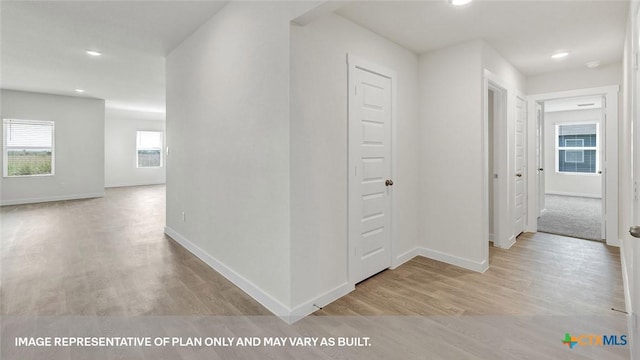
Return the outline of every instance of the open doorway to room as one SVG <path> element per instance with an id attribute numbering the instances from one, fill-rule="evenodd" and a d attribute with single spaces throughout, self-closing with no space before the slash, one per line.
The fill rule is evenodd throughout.
<path id="1" fill-rule="evenodd" d="M 499 77 L 485 69 L 485 84 L 484 92 L 485 96 L 484 111 L 484 130 L 483 143 L 484 158 L 485 198 L 485 226 L 488 243 L 501 248 L 508 248 L 514 243 L 514 237 L 510 231 L 512 226 L 508 210 L 510 203 L 508 187 L 510 184 L 507 178 L 507 165 L 509 160 L 507 154 L 507 119 L 508 115 L 507 100 L 509 96 L 507 88 Z M 486 254 L 488 257 L 488 246 Z"/>
<path id="2" fill-rule="evenodd" d="M 537 170 L 539 181 L 539 215 L 537 221 L 537 231 L 591 240 L 602 241 L 606 238 L 605 203 L 605 177 L 603 173 L 605 115 L 606 103 L 603 95 L 592 95 L 579 97 L 555 99 L 537 102 Z"/>

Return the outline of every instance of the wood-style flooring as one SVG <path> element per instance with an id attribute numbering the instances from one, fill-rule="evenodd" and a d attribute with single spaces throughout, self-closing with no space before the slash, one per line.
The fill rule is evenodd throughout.
<path id="1" fill-rule="evenodd" d="M 394 270 L 388 270 L 357 285 L 356 290 L 293 325 L 288 325 L 273 316 L 246 317 L 250 315 L 270 315 L 269 311 L 164 234 L 165 186 L 107 189 L 105 198 L 2 207 L 0 211 L 1 243 L 0 311 L 3 336 L 0 357 L 10 359 L 266 359 L 456 359 L 473 360 L 498 359 L 629 359 L 628 347 L 586 347 L 570 349 L 561 343 L 565 333 L 620 334 L 626 332 L 626 317 L 610 308 L 624 309 L 619 250 L 604 244 L 544 234 L 523 234 L 510 250 L 490 248 L 490 270 L 482 274 L 421 257 L 416 258 Z M 10 338 L 17 336 L 57 336 L 65 333 L 74 335 L 203 336 L 266 336 L 369 337 L 372 347 L 252 347 L 188 348 L 165 347 L 100 349 L 16 347 Z M 84 315 L 80 316 L 43 316 L 39 315 Z"/>
<path id="2" fill-rule="evenodd" d="M 165 210 L 164 185 L 108 189 L 104 198 L 1 207 L 1 313 L 8 315 L 268 315 L 269 311 L 164 234 Z M 611 308 L 625 310 L 619 250 L 604 244 L 538 233 L 522 235 L 510 250 L 490 247 L 490 270 L 482 274 L 421 257 L 416 258 L 394 270 L 388 270 L 358 285 L 355 291 L 318 311 L 315 315 L 530 315 L 611 314 Z"/>
<path id="3" fill-rule="evenodd" d="M 483 274 L 422 257 L 417 257 L 394 270 L 387 270 L 357 285 L 356 290 L 316 312 L 316 315 L 611 315 L 612 309 L 625 310 L 622 275 L 619 249 L 602 243 L 541 233 L 527 233 L 520 236 L 517 241 L 509 250 L 490 247 L 490 269 Z"/>
<path id="4" fill-rule="evenodd" d="M 106 197 L 101 198 L 1 207 L 0 212 L 1 232 L 2 238 L 0 311 L 1 315 L 112 315 L 121 316 L 156 315 L 268 315 L 269 311 L 215 271 L 164 234 L 165 214 L 165 185 L 106 189 Z"/>

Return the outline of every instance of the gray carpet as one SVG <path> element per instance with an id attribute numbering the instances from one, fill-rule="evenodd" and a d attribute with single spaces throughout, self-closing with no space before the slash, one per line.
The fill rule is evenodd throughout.
<path id="1" fill-rule="evenodd" d="M 547 212 L 546 210 L 538 219 L 538 231 L 543 232 L 562 235 L 579 238 L 602 241 L 601 236 L 601 199 L 554 195 L 547 194 L 545 199 Z"/>

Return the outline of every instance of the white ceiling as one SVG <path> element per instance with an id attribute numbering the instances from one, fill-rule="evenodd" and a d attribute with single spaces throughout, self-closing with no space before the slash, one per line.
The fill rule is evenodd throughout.
<path id="1" fill-rule="evenodd" d="M 2 1 L 0 5 L 1 83 L 2 88 L 78 96 L 74 89 L 79 88 L 85 89 L 83 96 L 105 99 L 108 108 L 156 113 L 163 117 L 165 105 L 165 56 L 183 40 L 224 6 L 228 2 L 216 1 L 43 1 L 39 2 L 23 1 Z M 85 54 L 85 49 L 95 49 L 103 52 L 102 56 L 93 58 Z"/>
<path id="2" fill-rule="evenodd" d="M 548 1 L 540 0 L 504 1 L 476 0 L 462 7 L 451 6 L 447 0 L 431 0 L 427 1 L 406 1 L 354 2 L 338 10 L 338 14 L 419 54 L 476 39 L 484 39 L 526 76 L 558 71 L 585 66 L 586 62 L 595 61 L 607 64 L 621 61 L 623 49 L 629 2 L 619 0 L 597 1 Z M 571 56 L 562 60 L 550 60 L 551 53 L 562 49 L 571 51 Z"/>
<path id="3" fill-rule="evenodd" d="M 127 110 L 146 111 L 147 117 L 164 118 L 165 98 L 165 56 L 185 38 L 223 7 L 229 1 L 0 1 L 0 86 L 4 88 L 105 99 L 112 114 Z M 621 61 L 628 1 L 499 1 L 477 0 L 461 8 L 454 8 L 445 0 L 379 2 L 361 1 L 349 2 L 336 13 L 418 53 L 480 38 L 484 39 L 526 75 L 531 75 L 584 66 L 585 62 L 597 60 L 604 64 Z M 563 61 L 553 61 L 549 57 L 552 52 L 560 48 L 572 50 L 571 56 Z M 95 49 L 104 53 L 101 57 L 91 58 L 84 53 L 84 49 Z M 86 93 L 77 95 L 75 88 L 85 89 Z"/>

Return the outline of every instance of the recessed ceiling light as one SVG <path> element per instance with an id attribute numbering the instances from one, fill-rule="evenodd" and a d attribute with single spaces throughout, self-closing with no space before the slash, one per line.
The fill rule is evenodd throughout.
<path id="1" fill-rule="evenodd" d="M 551 57 L 554 59 L 559 59 L 567 57 L 569 54 L 569 52 L 563 51 L 562 52 L 558 52 L 554 53 Z"/>
<path id="2" fill-rule="evenodd" d="M 75 91 L 78 93 L 83 93 L 86 91 L 83 89 L 76 88 Z"/>
<path id="3" fill-rule="evenodd" d="M 86 53 L 91 56 L 100 56 L 103 54 L 99 52 L 94 50 L 85 50 Z"/>
<path id="4" fill-rule="evenodd" d="M 467 4 L 471 2 L 473 0 L 449 0 L 451 5 L 458 6 L 462 6 Z"/>
<path id="5" fill-rule="evenodd" d="M 600 66 L 600 62 L 598 61 L 593 61 L 586 63 L 586 66 L 591 69 L 596 68 Z"/>

